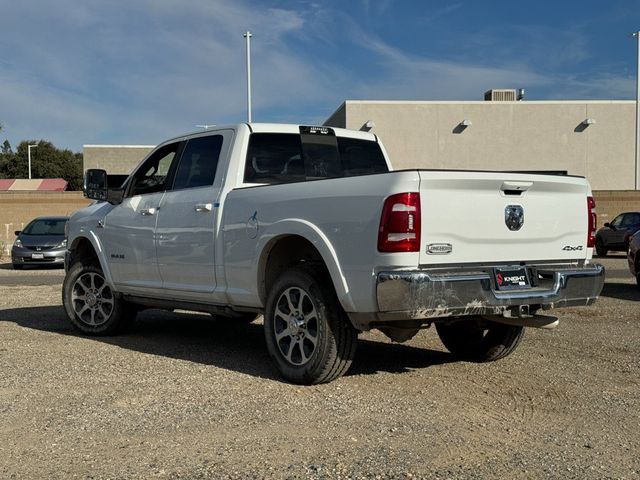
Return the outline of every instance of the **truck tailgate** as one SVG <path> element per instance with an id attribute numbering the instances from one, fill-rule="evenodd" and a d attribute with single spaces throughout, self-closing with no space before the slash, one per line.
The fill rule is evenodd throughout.
<path id="1" fill-rule="evenodd" d="M 420 264 L 427 265 L 469 263 L 539 261 L 584 259 L 591 256 L 591 249 L 587 249 L 587 232 L 588 228 L 587 197 L 590 193 L 589 185 L 585 178 L 553 175 L 450 171 L 420 171 L 421 227 Z"/>

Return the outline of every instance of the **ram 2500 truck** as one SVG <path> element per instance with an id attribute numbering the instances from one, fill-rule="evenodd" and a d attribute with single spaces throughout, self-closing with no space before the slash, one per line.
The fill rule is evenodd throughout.
<path id="1" fill-rule="evenodd" d="M 380 141 L 374 134 L 333 128 L 267 124 L 241 124 L 183 136 L 162 143 L 148 155 L 119 188 L 110 188 L 105 170 L 88 170 L 85 176 L 85 195 L 99 201 L 73 214 L 68 224 L 68 248 L 62 300 L 71 323 L 84 334 L 107 335 L 121 331 L 142 308 L 183 309 L 206 312 L 238 322 L 250 322 L 263 313 L 267 349 L 282 377 L 292 382 L 307 384 L 332 381 L 347 371 L 355 355 L 358 332 L 376 328 L 396 341 L 405 341 L 432 324 L 451 354 L 476 361 L 494 361 L 511 353 L 522 339 L 523 327 L 555 327 L 557 318 L 543 313 L 556 307 L 589 305 L 596 301 L 604 282 L 604 267 L 591 263 L 596 225 L 595 206 L 588 182 L 582 177 L 501 172 L 411 170 L 393 171 Z"/>

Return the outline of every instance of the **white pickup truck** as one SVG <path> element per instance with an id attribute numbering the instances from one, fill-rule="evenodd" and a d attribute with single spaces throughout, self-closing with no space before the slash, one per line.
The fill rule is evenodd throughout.
<path id="1" fill-rule="evenodd" d="M 519 343 L 525 326 L 553 328 L 558 319 L 541 313 L 554 307 L 589 305 L 596 301 L 604 282 L 604 267 L 591 263 L 596 225 L 595 207 L 588 182 L 582 177 L 502 172 L 408 170 L 393 172 L 382 145 L 374 134 L 333 128 L 267 124 L 241 124 L 183 136 L 161 144 L 143 160 L 120 188 L 109 188 L 105 170 L 89 170 L 85 176 L 85 195 L 99 201 L 75 213 L 68 223 L 68 248 L 62 301 L 73 325 L 85 334 L 106 335 L 121 331 L 142 308 L 188 309 L 247 323 L 263 313 L 267 349 L 281 375 L 291 382 L 306 384 L 328 382 L 344 374 L 353 360 L 359 331 L 378 328 L 395 341 L 405 341 L 433 323 L 447 350 L 460 357 L 477 361 L 492 361 L 510 354 Z"/>

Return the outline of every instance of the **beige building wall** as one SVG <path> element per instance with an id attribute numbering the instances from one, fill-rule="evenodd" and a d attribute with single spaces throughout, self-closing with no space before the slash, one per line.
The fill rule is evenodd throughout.
<path id="1" fill-rule="evenodd" d="M 130 146 L 124 145 L 83 145 L 83 167 L 84 171 L 91 168 L 97 168 L 106 170 L 109 174 L 128 175 L 155 146 L 141 145 L 134 145 Z"/>
<path id="2" fill-rule="evenodd" d="M 82 192 L 28 192 L 0 192 L 0 263 L 10 263 L 9 253 L 15 238 L 14 231 L 22 229 L 29 221 L 38 216 L 53 215 L 69 215 L 76 210 L 86 206 L 92 201 L 83 197 Z M 640 192 L 632 191 L 595 191 L 594 196 L 596 201 L 599 227 L 620 213 L 627 211 L 640 211 Z"/>
<path id="3" fill-rule="evenodd" d="M 510 102 L 470 101 L 459 102 L 395 101 L 354 101 L 348 100 L 326 121 L 327 125 L 359 130 L 370 119 L 376 124 L 370 131 L 381 138 L 395 168 L 440 168 L 494 170 L 566 170 L 569 174 L 586 176 L 595 190 L 633 190 L 635 170 L 635 101 L 532 101 Z M 596 122 L 587 126 L 581 123 L 589 117 Z M 472 124 L 464 127 L 460 124 L 466 119 Z"/>
<path id="4" fill-rule="evenodd" d="M 9 255 L 11 247 L 15 240 L 14 231 L 23 229 L 25 225 L 35 217 L 44 216 L 67 216 L 79 209 L 89 205 L 92 201 L 84 197 L 82 192 L 77 191 L 65 192 L 57 192 L 13 191 L 11 192 L 0 192 L 0 263 L 11 261 Z"/>

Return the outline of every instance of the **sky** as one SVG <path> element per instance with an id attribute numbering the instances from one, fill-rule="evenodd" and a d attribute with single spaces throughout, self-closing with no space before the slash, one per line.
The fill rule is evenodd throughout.
<path id="1" fill-rule="evenodd" d="M 251 30 L 253 122 L 321 124 L 346 100 L 480 100 L 489 88 L 526 88 L 526 100 L 593 99 L 635 99 L 637 43 L 629 34 L 640 29 L 640 0 L 541 0 L 524 2 L 479 0 L 155 0 L 0 0 L 0 142 L 7 138 L 14 147 L 22 140 L 49 140 L 59 147 L 81 152 L 83 144 L 153 144 L 195 129 L 197 124 L 226 124 L 246 121 L 246 65 L 244 31 Z"/>

